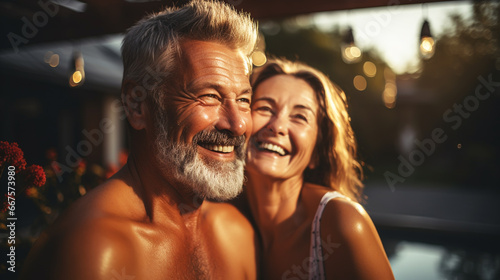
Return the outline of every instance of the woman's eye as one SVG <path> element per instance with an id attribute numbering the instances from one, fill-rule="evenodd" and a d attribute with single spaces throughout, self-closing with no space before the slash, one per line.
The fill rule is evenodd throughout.
<path id="1" fill-rule="evenodd" d="M 308 123 L 308 120 L 306 116 L 301 114 L 297 114 L 293 116 L 295 118 L 299 120 L 304 121 L 307 123 Z"/>
<path id="2" fill-rule="evenodd" d="M 260 107 L 256 109 L 259 111 L 271 111 L 271 108 L 267 107 Z"/>
<path id="3" fill-rule="evenodd" d="M 273 111 L 271 107 L 265 106 L 259 106 L 261 107 L 257 107 L 252 110 L 261 114 L 268 115 L 272 115 L 273 113 Z"/>

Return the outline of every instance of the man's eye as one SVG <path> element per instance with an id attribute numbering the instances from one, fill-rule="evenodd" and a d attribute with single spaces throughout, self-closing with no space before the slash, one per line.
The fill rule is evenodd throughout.
<path id="1" fill-rule="evenodd" d="M 213 98 L 218 100 L 219 98 L 217 95 L 213 94 L 206 94 L 200 97 L 203 98 Z"/>
<path id="2" fill-rule="evenodd" d="M 245 103 L 251 104 L 249 103 L 251 102 L 250 99 L 246 98 L 241 98 L 237 100 L 240 102 Z"/>
<path id="3" fill-rule="evenodd" d="M 199 102 L 204 105 L 207 106 L 215 106 L 220 104 L 221 102 L 221 97 L 216 94 L 205 94 L 198 97 Z"/>
<path id="4" fill-rule="evenodd" d="M 215 105 L 220 103 L 221 102 L 221 98 L 216 94 L 204 94 L 199 97 L 199 100 L 203 102 L 208 105 Z"/>

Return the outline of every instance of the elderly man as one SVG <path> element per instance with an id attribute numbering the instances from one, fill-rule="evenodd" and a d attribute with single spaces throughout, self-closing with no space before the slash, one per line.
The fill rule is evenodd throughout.
<path id="1" fill-rule="evenodd" d="M 253 242 L 255 238 L 251 225 L 231 206 L 204 200 L 226 200 L 234 197 L 241 191 L 244 176 L 243 172 L 246 141 L 251 131 L 250 103 L 252 94 L 248 77 L 250 70 L 249 56 L 253 50 L 257 36 L 256 25 L 247 15 L 239 13 L 224 3 L 195 0 L 178 9 L 169 9 L 144 19 L 128 31 L 123 42 L 124 74 L 122 88 L 122 100 L 130 127 L 131 151 L 128 162 L 116 175 L 75 203 L 36 243 L 25 264 L 23 278 L 31 279 L 247 279 L 256 277 L 256 255 Z"/>

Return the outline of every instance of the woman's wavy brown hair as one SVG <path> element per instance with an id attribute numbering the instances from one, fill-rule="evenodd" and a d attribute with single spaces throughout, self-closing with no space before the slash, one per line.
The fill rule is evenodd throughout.
<path id="1" fill-rule="evenodd" d="M 328 187 L 338 191 L 356 201 L 362 200 L 362 192 L 363 186 L 362 181 L 363 173 L 361 165 L 356 158 L 357 146 L 347 110 L 346 94 L 323 73 L 309 66 L 299 62 L 294 62 L 284 59 L 270 59 L 265 65 L 256 69 L 252 75 L 251 81 L 254 92 L 262 82 L 276 75 L 290 75 L 306 81 L 315 91 L 319 107 L 317 119 L 318 125 L 318 134 L 317 141 L 313 155 L 315 159 L 314 169 L 307 168 L 304 172 L 304 181 Z"/>

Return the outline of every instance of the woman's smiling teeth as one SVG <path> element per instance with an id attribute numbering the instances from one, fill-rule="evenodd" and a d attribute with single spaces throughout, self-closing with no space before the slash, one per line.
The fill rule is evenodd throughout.
<path id="1" fill-rule="evenodd" d="M 203 143 L 199 145 L 211 151 L 226 153 L 229 153 L 234 151 L 234 146 L 230 146 L 211 144 L 207 144 Z"/>
<path id="2" fill-rule="evenodd" d="M 259 143 L 258 146 L 259 149 L 263 150 L 264 149 L 273 152 L 277 153 L 281 156 L 282 156 L 286 155 L 286 151 L 281 147 L 270 143 Z"/>

